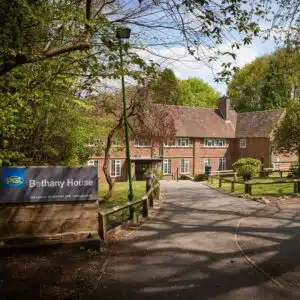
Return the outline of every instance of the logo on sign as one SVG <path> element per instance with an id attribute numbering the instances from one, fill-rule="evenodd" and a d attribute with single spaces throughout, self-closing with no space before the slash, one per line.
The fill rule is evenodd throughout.
<path id="1" fill-rule="evenodd" d="M 19 188 L 25 186 L 25 173 L 23 168 L 5 168 L 3 174 L 3 179 L 4 187 L 9 188 Z"/>

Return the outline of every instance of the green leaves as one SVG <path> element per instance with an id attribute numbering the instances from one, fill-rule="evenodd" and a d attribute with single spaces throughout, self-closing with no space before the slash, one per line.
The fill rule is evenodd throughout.
<path id="1" fill-rule="evenodd" d="M 214 89 L 202 80 L 198 78 L 190 78 L 185 80 L 181 80 L 179 83 L 180 91 L 179 96 L 178 105 L 192 106 L 199 107 L 216 107 L 219 95 Z"/>
<path id="2" fill-rule="evenodd" d="M 236 73 L 228 86 L 228 93 L 236 110 L 239 111 L 244 111 L 261 110 L 278 108 L 287 106 L 291 99 L 291 92 L 294 85 L 297 98 L 300 92 L 296 89 L 300 81 L 300 73 L 297 67 L 300 62 L 300 55 L 295 52 L 290 52 L 285 49 L 281 49 L 270 55 L 258 58 L 238 71 Z"/>

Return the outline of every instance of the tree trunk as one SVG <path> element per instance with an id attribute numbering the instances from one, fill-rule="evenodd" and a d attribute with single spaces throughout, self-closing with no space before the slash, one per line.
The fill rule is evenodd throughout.
<path id="1" fill-rule="evenodd" d="M 123 120 L 123 116 L 119 121 L 117 125 L 112 129 L 108 135 L 107 139 L 107 143 L 105 149 L 104 161 L 103 170 L 106 180 L 109 186 L 109 187 L 108 191 L 104 197 L 105 200 L 109 200 L 111 198 L 114 185 L 114 181 L 112 179 L 110 175 L 109 167 L 110 155 L 110 151 L 112 143 L 112 140 L 114 135 L 122 126 Z"/>
<path id="2" fill-rule="evenodd" d="M 110 153 L 111 146 L 112 142 L 112 137 L 110 134 L 107 138 L 107 143 L 105 148 L 105 152 L 103 170 L 104 174 L 109 187 L 108 191 L 104 197 L 105 200 L 109 200 L 110 199 L 112 195 L 112 191 L 114 186 L 114 183 L 110 175 L 109 169 Z"/>

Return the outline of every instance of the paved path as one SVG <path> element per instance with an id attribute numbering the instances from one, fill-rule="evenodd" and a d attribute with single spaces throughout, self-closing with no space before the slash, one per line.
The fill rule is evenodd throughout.
<path id="1" fill-rule="evenodd" d="M 199 183 L 186 181 L 177 183 L 162 183 L 162 190 L 166 195 L 165 203 L 159 214 L 132 235 L 130 239 L 118 244 L 116 255 L 108 261 L 108 277 L 101 292 L 97 291 L 98 299 L 137 299 L 141 300 L 156 299 L 182 299 L 186 300 L 195 299 L 300 299 L 298 292 L 298 266 L 300 266 L 299 209 L 299 204 L 292 205 L 281 210 L 275 207 L 266 208 L 263 204 L 252 201 L 226 196 Z M 239 243 L 247 257 L 261 267 L 268 274 L 263 274 L 251 265 L 240 252 L 236 243 L 236 232 L 238 237 Z M 267 275 L 275 278 L 273 282 Z"/>

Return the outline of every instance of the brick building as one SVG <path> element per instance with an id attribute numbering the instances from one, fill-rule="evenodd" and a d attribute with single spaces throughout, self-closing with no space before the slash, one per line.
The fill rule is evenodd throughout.
<path id="1" fill-rule="evenodd" d="M 274 128 L 277 123 L 284 115 L 284 109 L 240 113 L 230 110 L 230 103 L 228 98 L 222 97 L 219 101 L 219 109 L 175 106 L 166 105 L 164 109 L 176 110 L 178 117 L 175 121 L 176 129 L 176 138 L 171 141 L 167 141 L 162 145 L 153 145 L 150 140 L 138 139 L 131 142 L 132 173 L 135 180 L 142 180 L 146 169 L 150 167 L 162 168 L 165 179 L 171 179 L 177 174 L 187 174 L 191 176 L 204 172 L 206 166 L 211 166 L 213 171 L 231 169 L 232 164 L 238 159 L 244 157 L 250 157 L 260 159 L 265 167 L 272 167 L 276 168 L 289 167 L 292 163 L 297 161 L 296 155 L 276 155 L 272 150 L 271 139 Z M 112 149 L 110 164 L 111 176 L 117 181 L 123 181 L 127 179 L 127 175 L 124 146 L 117 146 Z M 100 181 L 105 181 L 103 170 L 103 157 L 92 156 L 87 165 L 98 165 Z"/>

